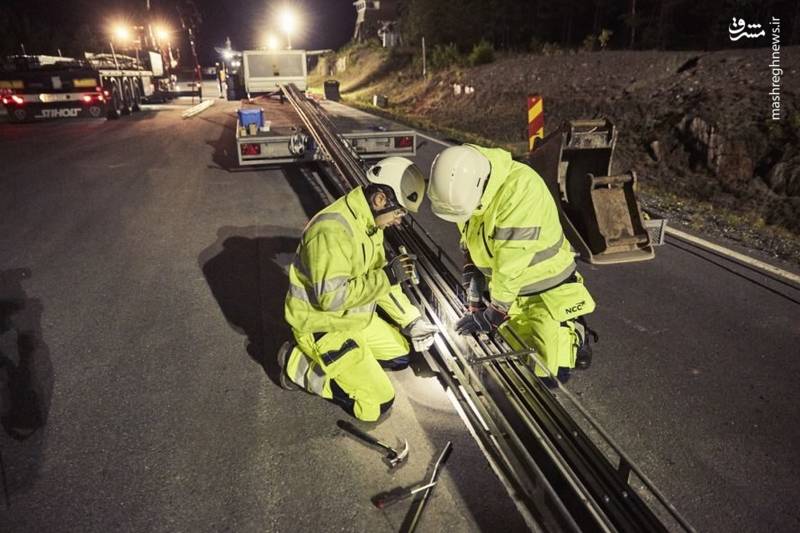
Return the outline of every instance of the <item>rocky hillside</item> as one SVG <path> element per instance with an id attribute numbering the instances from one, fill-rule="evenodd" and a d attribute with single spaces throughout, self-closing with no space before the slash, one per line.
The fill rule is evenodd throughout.
<path id="1" fill-rule="evenodd" d="M 375 93 L 388 96 L 389 105 L 384 111 L 405 121 L 443 131 L 462 139 L 473 139 L 506 147 L 522 156 L 527 148 L 526 97 L 529 93 L 543 95 L 546 131 L 574 118 L 609 117 L 620 130 L 614 170 L 637 170 L 645 202 L 695 226 L 701 226 L 800 263 L 800 46 L 781 49 L 781 121 L 771 121 L 771 49 L 756 49 L 709 52 L 608 51 L 598 52 L 570 52 L 502 57 L 490 64 L 474 67 L 454 65 L 431 72 L 426 80 L 421 77 L 419 62 L 408 52 L 365 47 L 348 49 L 321 61 L 311 81 L 318 86 L 331 77 L 339 80 L 344 98 L 367 106 Z M 457 94 L 454 85 L 474 87 L 472 94 Z"/>

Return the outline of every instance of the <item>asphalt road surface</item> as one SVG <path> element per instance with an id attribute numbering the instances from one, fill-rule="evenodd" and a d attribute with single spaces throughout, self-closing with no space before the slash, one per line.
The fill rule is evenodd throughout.
<path id="1" fill-rule="evenodd" d="M 336 406 L 307 394 L 282 391 L 275 383 L 274 352 L 289 333 L 282 320 L 287 267 L 304 224 L 322 204 L 300 171 L 293 168 L 233 172 L 234 105 L 220 103 L 193 119 L 181 120 L 179 108 L 152 109 L 118 121 L 65 121 L 27 125 L 0 125 L 0 349 L 5 372 L 0 371 L 2 398 L 0 531 L 394 531 L 403 523 L 408 503 L 379 512 L 368 499 L 381 490 L 421 480 L 436 453 L 450 439 L 456 448 L 421 524 L 421 531 L 523 530 L 523 522 L 435 380 L 416 369 L 391 374 L 399 394 L 391 416 L 369 430 L 389 440 L 401 435 L 412 445 L 408 464 L 392 474 L 381 463 L 379 454 L 339 431 L 335 421 L 346 416 Z M 592 369 L 575 375 L 568 385 L 690 521 L 702 531 L 795 531 L 799 529 L 800 461 L 796 458 L 800 323 L 800 291 L 694 247 L 672 240 L 648 263 L 581 269 L 599 305 L 590 322 L 601 334 Z M 431 217 L 426 203 L 418 219 L 454 254 L 457 238 L 454 227 Z M 443 144 L 420 138 L 417 162 L 425 170 Z M 364 121 L 362 115 L 329 105 L 336 114 Z"/>

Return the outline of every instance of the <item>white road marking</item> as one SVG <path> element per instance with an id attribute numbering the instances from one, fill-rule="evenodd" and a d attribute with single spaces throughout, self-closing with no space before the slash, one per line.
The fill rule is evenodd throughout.
<path id="1" fill-rule="evenodd" d="M 417 130 L 416 129 L 416 134 L 419 136 L 437 143 L 447 147 L 454 146 L 456 146 L 454 144 L 443 141 L 440 140 L 422 133 Z"/>
<path id="2" fill-rule="evenodd" d="M 733 259 L 796 283 L 800 284 L 800 276 L 753 258 L 691 235 L 676 229 L 667 226 L 666 230 L 667 234 L 687 241 L 702 247 L 722 254 Z"/>

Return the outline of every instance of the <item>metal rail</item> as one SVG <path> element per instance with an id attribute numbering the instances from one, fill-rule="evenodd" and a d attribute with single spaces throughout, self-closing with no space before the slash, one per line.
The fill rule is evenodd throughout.
<path id="1" fill-rule="evenodd" d="M 547 371 L 539 356 L 512 330 L 506 329 L 525 350 L 513 352 L 501 336 L 463 338 L 452 333 L 452 325 L 464 314 L 463 293 L 455 264 L 410 216 L 401 227 L 386 231 L 387 242 L 394 251 L 403 245 L 418 258 L 420 284 L 407 290 L 410 298 L 440 330 L 432 350 L 424 354 L 432 368 L 438 368 L 439 376 L 457 410 L 516 504 L 531 529 L 538 531 L 641 531 L 694 530 L 652 483 L 567 390 L 559 385 L 558 391 L 574 408 L 582 420 L 575 419 L 533 372 L 527 360 Z M 323 111 L 290 84 L 281 88 L 331 166 L 330 185 L 339 196 L 367 183 L 364 166 L 347 142 L 340 137 Z M 579 422 L 590 429 L 598 443 L 593 440 Z M 639 481 L 636 487 L 630 482 L 633 476 Z"/>

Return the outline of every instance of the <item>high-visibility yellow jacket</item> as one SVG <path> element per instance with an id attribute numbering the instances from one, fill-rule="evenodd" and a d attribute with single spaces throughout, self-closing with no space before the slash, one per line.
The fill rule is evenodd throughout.
<path id="1" fill-rule="evenodd" d="M 289 325 L 299 334 L 360 329 L 368 325 L 377 305 L 402 328 L 420 316 L 418 309 L 412 305 L 398 284 L 392 286 L 383 268 L 387 264 L 384 247 L 383 231 L 377 228 L 362 188 L 358 187 L 316 214 L 307 224 L 289 273 L 290 286 L 285 301 L 285 317 Z"/>
<path id="2" fill-rule="evenodd" d="M 542 178 L 529 166 L 512 160 L 511 154 L 504 150 L 472 146 L 488 158 L 491 164 L 491 174 L 479 206 L 467 222 L 459 225 L 462 247 L 468 251 L 472 261 L 488 278 L 492 304 L 507 312 L 518 296 L 538 294 L 563 282 L 572 276 L 576 269 L 572 249 L 563 232 L 555 202 Z"/>

